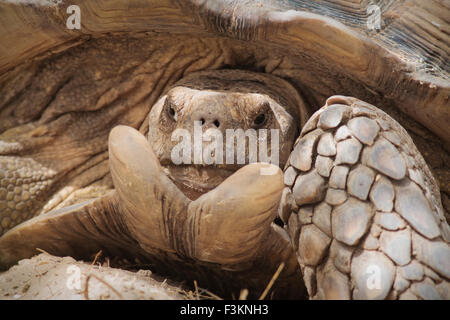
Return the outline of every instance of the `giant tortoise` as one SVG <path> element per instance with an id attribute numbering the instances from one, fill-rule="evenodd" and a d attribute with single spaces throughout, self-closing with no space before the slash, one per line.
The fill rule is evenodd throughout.
<path id="1" fill-rule="evenodd" d="M 351 299 L 450 299 L 450 229 L 446 218 L 450 208 L 449 149 L 449 6 L 445 1 L 274 1 L 204 1 L 186 0 L 74 1 L 43 1 L 7 1 L 0 4 L 0 267 L 4 269 L 42 250 L 57 255 L 88 259 L 100 250 L 108 257 L 119 257 L 190 284 L 195 280 L 202 286 L 225 297 L 236 297 L 243 288 L 249 289 L 250 297 L 259 297 L 271 279 L 275 280 L 269 298 Z M 249 146 L 242 149 L 245 162 L 228 164 L 217 161 L 217 152 L 209 153 L 210 162 L 174 163 L 171 154 L 176 146 L 172 135 L 178 128 L 192 134 L 199 125 L 201 134 L 211 129 L 222 134 L 231 129 L 264 129 L 267 150 L 280 156 L 274 165 L 259 156 L 251 159 Z M 80 29 L 68 27 L 76 14 L 80 13 Z M 272 146 L 272 129 L 279 133 L 279 146 Z M 199 157 L 195 144 L 187 155 Z"/>

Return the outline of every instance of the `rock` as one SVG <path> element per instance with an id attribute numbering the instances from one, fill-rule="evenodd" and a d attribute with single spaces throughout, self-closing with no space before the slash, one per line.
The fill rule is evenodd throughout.
<path id="1" fill-rule="evenodd" d="M 326 156 L 334 156 L 336 153 L 336 146 L 333 137 L 331 133 L 324 133 L 321 137 L 318 144 L 317 151 L 319 155 Z"/>
<path id="2" fill-rule="evenodd" d="M 314 225 L 307 225 L 302 228 L 300 235 L 299 246 L 298 251 L 299 253 L 300 263 L 311 266 L 315 266 L 321 261 L 324 256 L 327 249 L 331 241 L 329 237 Z"/>
<path id="3" fill-rule="evenodd" d="M 410 283 L 410 282 L 403 277 L 397 269 L 395 280 L 394 283 L 394 289 L 400 293 L 407 289 L 409 287 Z"/>
<path id="4" fill-rule="evenodd" d="M 320 115 L 318 123 L 318 127 L 319 127 L 325 130 L 327 129 L 334 128 L 339 125 L 344 118 L 346 114 L 350 111 L 349 107 L 344 105 L 334 104 L 336 105 L 331 105 L 326 108 Z"/>
<path id="5" fill-rule="evenodd" d="M 302 206 L 299 210 L 298 215 L 298 219 L 301 225 L 303 225 L 312 223 L 313 207 L 314 206 Z"/>
<path id="6" fill-rule="evenodd" d="M 354 164 L 358 161 L 360 152 L 363 145 L 357 140 L 352 138 L 346 140 L 342 141 L 337 144 L 337 153 L 335 161 L 336 164 Z"/>
<path id="7" fill-rule="evenodd" d="M 338 189 L 328 188 L 325 200 L 328 204 L 333 205 L 333 206 L 342 204 L 347 199 L 347 195 L 346 191 Z"/>
<path id="8" fill-rule="evenodd" d="M 381 253 L 376 251 L 364 251 L 353 256 L 351 267 L 351 273 L 355 283 L 355 289 L 353 293 L 353 299 L 369 299 L 373 300 L 384 299 L 387 297 L 392 287 L 395 275 L 395 268 L 393 263 L 385 256 Z"/>
<path id="9" fill-rule="evenodd" d="M 340 189 L 345 189 L 346 183 L 347 175 L 349 171 L 349 168 L 345 166 L 335 166 L 332 170 L 331 175 L 329 179 L 329 186 L 333 188 Z"/>
<path id="10" fill-rule="evenodd" d="M 411 263 L 403 267 L 399 268 L 399 271 L 402 276 L 406 279 L 411 280 L 417 280 L 415 281 L 422 280 L 422 279 L 424 275 L 424 269 L 421 264 L 414 260 Z"/>
<path id="11" fill-rule="evenodd" d="M 331 208 L 327 203 L 323 202 L 315 206 L 314 210 L 314 214 L 312 219 L 312 223 L 314 223 L 318 228 L 329 236 L 331 237 L 331 220 L 330 218 Z"/>
<path id="12" fill-rule="evenodd" d="M 411 260 L 411 236 L 409 230 L 405 230 L 401 231 L 383 231 L 380 236 L 380 246 L 381 250 L 397 264 L 400 265 L 404 265 L 408 264 Z"/>
<path id="13" fill-rule="evenodd" d="M 290 159 L 290 164 L 296 168 L 302 171 L 306 171 L 310 170 L 312 163 L 312 158 L 313 150 L 317 141 L 319 136 L 324 132 L 318 128 L 302 137 L 295 146 L 291 154 Z"/>
<path id="14" fill-rule="evenodd" d="M 406 174 L 406 165 L 404 159 L 400 153 L 390 142 L 383 138 L 379 138 L 374 144 L 373 146 L 366 147 L 363 152 L 362 159 L 362 163 L 370 167 L 375 169 L 389 177 L 393 179 L 400 180 L 404 178 Z M 339 148 L 338 151 L 339 154 Z"/>
<path id="15" fill-rule="evenodd" d="M 297 176 L 297 172 L 295 168 L 291 166 L 289 166 L 284 173 L 284 182 L 286 186 L 292 186 L 294 183 L 295 179 Z"/>
<path id="16" fill-rule="evenodd" d="M 395 202 L 395 209 L 404 219 L 410 223 L 413 228 L 423 235 L 430 239 L 436 238 L 440 233 L 438 225 L 434 216 L 435 214 L 431 209 L 429 204 L 422 191 L 416 184 L 408 180 L 396 186 L 397 195 Z"/>
<path id="17" fill-rule="evenodd" d="M 319 155 L 319 156 L 316 157 L 315 167 L 317 171 L 321 176 L 325 177 L 329 177 L 331 169 L 332 169 L 333 161 L 333 160 L 327 157 L 324 157 Z"/>
<path id="18" fill-rule="evenodd" d="M 436 289 L 434 284 L 431 280 L 427 279 L 424 280 L 418 283 L 414 283 L 411 285 L 411 289 L 414 294 L 425 300 L 442 300 L 441 296 L 440 295 Z"/>
<path id="19" fill-rule="evenodd" d="M 182 291 L 180 287 L 163 282 L 161 278 L 154 276 L 150 270 L 133 272 L 106 266 L 93 265 L 79 261 L 69 257 L 58 257 L 47 254 L 40 254 L 30 259 L 24 259 L 7 271 L 0 274 L 0 299 L 29 300 L 85 300 L 85 288 L 87 284 L 87 292 L 89 300 L 173 300 L 188 299 L 187 292 Z"/>
<path id="20" fill-rule="evenodd" d="M 338 142 L 349 138 L 352 137 L 352 134 L 348 127 L 345 125 L 343 125 L 338 128 L 335 135 L 335 140 Z"/>
<path id="21" fill-rule="evenodd" d="M 375 173 L 370 169 L 362 165 L 358 165 L 357 167 L 350 172 L 347 181 L 347 189 L 350 194 L 362 200 L 366 200 L 369 193 L 370 188 L 373 182 L 375 177 Z"/>
<path id="22" fill-rule="evenodd" d="M 376 221 L 379 225 L 385 229 L 393 231 L 405 228 L 406 227 L 406 223 L 395 213 L 378 213 L 376 216 Z"/>
<path id="23" fill-rule="evenodd" d="M 376 121 L 370 119 L 366 117 L 357 117 L 350 120 L 347 125 L 352 132 L 355 137 L 361 142 L 368 145 L 372 145 L 380 129 Z"/>
<path id="24" fill-rule="evenodd" d="M 325 195 L 325 187 L 326 189 L 325 180 L 314 170 L 304 175 L 299 175 L 296 180 L 295 184 L 293 188 L 293 193 L 296 203 L 300 206 L 304 204 L 310 204 L 322 201 Z"/>
<path id="25" fill-rule="evenodd" d="M 323 299 L 332 300 L 350 300 L 350 282 L 347 275 L 343 274 L 334 268 L 333 264 L 327 263 L 324 267 L 319 269 L 317 273 L 317 281 L 319 285 L 319 290 L 321 291 Z"/>
<path id="26" fill-rule="evenodd" d="M 334 208 L 332 215 L 332 228 L 333 236 L 338 240 L 348 245 L 355 245 L 368 229 L 371 216 L 373 215 L 373 210 L 370 205 L 354 198 L 349 198 L 346 202 Z"/>
<path id="27" fill-rule="evenodd" d="M 393 201 L 395 194 L 394 189 L 390 180 L 383 176 L 377 175 L 375 182 L 371 190 L 370 194 L 370 198 L 373 203 L 378 210 L 388 212 L 393 209 Z"/>
<path id="28" fill-rule="evenodd" d="M 417 233 L 413 232 L 413 252 L 417 259 L 438 273 L 444 276 L 448 279 L 450 278 L 450 247 L 445 243 L 441 241 L 431 241 L 424 238 Z"/>
<path id="29" fill-rule="evenodd" d="M 350 273 L 351 265 L 351 260 L 354 248 L 346 245 L 334 239 L 331 245 L 330 249 L 330 253 L 329 253 L 331 261 L 333 262 L 335 267 L 340 271 L 347 274 Z"/>

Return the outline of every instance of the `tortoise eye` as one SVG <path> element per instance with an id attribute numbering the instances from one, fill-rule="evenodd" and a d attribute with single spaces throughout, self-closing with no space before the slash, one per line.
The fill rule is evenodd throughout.
<path id="1" fill-rule="evenodd" d="M 175 115 L 175 110 L 171 107 L 169 107 L 169 113 L 173 118 Z"/>
<path id="2" fill-rule="evenodd" d="M 176 111 L 168 100 L 166 98 L 166 108 L 167 112 L 170 117 L 171 118 L 176 121 L 177 119 L 177 113 Z"/>
<path id="3" fill-rule="evenodd" d="M 252 126 L 252 127 L 257 128 L 261 127 L 262 126 L 266 123 L 267 118 L 265 114 L 264 113 L 260 113 L 262 114 L 257 115 L 253 121 Z"/>

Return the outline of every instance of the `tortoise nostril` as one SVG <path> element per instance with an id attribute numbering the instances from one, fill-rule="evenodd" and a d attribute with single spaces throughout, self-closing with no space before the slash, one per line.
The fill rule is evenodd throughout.
<path id="1" fill-rule="evenodd" d="M 205 122 L 205 119 L 203 118 L 200 119 L 201 124 L 202 126 Z"/>
<path id="2" fill-rule="evenodd" d="M 218 128 L 220 126 L 220 122 L 218 120 L 214 120 L 213 124 Z"/>

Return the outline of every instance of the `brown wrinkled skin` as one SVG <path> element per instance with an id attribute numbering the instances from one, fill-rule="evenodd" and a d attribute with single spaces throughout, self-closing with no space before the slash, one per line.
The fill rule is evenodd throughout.
<path id="1" fill-rule="evenodd" d="M 310 111 L 318 110 L 331 95 L 340 94 L 364 100 L 385 111 L 406 129 L 436 179 L 440 189 L 433 185 L 432 193 L 439 192 L 447 219 L 450 209 L 449 128 L 447 44 L 441 24 L 448 10 L 444 1 L 386 1 L 382 17 L 382 30 L 378 32 L 366 29 L 368 2 L 348 5 L 347 1 L 286 1 L 260 0 L 256 2 L 208 0 L 148 1 L 130 0 L 128 6 L 117 0 L 79 0 L 83 18 L 82 30 L 66 30 L 66 3 L 25 5 L 19 1 L 0 2 L 0 43 L 4 44 L 0 49 L 0 236 L 17 225 L 27 228 L 38 243 L 46 231 L 56 232 L 60 240 L 77 231 L 92 227 L 89 247 L 85 238 L 79 238 L 79 247 L 72 247 L 74 256 L 83 257 L 83 245 L 95 250 L 99 236 L 107 243 L 116 243 L 118 236 L 126 247 L 140 251 L 122 219 L 121 199 L 107 193 L 115 188 L 111 173 L 111 160 L 108 151 L 108 135 L 115 126 L 124 125 L 135 128 L 146 137 L 149 131 L 150 109 L 181 79 L 189 79 L 190 74 L 203 70 L 244 69 L 263 74 L 272 74 L 289 82 L 302 96 Z M 82 208 L 71 208 L 68 212 L 79 211 L 84 219 L 68 214 L 61 221 L 61 229 L 35 230 L 23 221 L 52 210 L 61 208 L 97 197 L 95 202 Z M 173 253 L 158 251 L 151 258 L 174 262 L 176 268 L 183 262 L 188 270 L 211 274 L 209 264 L 204 269 L 199 261 L 188 261 L 185 256 L 165 259 Z M 214 176 L 216 181 L 194 192 L 184 190 L 192 200 L 228 176 L 228 171 Z M 294 97 L 291 92 L 276 93 L 270 97 L 286 109 L 293 103 L 281 100 Z M 58 242 L 53 248 L 66 255 L 68 248 Z M 185 95 L 192 96 L 191 87 L 179 82 Z M 198 90 L 221 91 L 221 86 L 213 88 L 197 87 Z M 307 113 L 293 116 L 304 124 Z M 223 281 L 223 270 L 219 267 L 214 274 Z M 10 247 L 18 252 L 23 248 L 13 241 Z M 182 188 L 181 184 L 174 173 L 171 179 Z M 171 205 L 165 197 L 159 204 Z M 221 82 L 210 78 L 205 84 Z M 194 166 L 192 176 L 199 178 Z M 253 274 L 250 270 L 241 279 Z M 183 168 L 180 177 L 188 173 Z M 111 250 L 118 255 L 125 252 Z M 239 89 L 247 88 L 251 81 Z"/>

